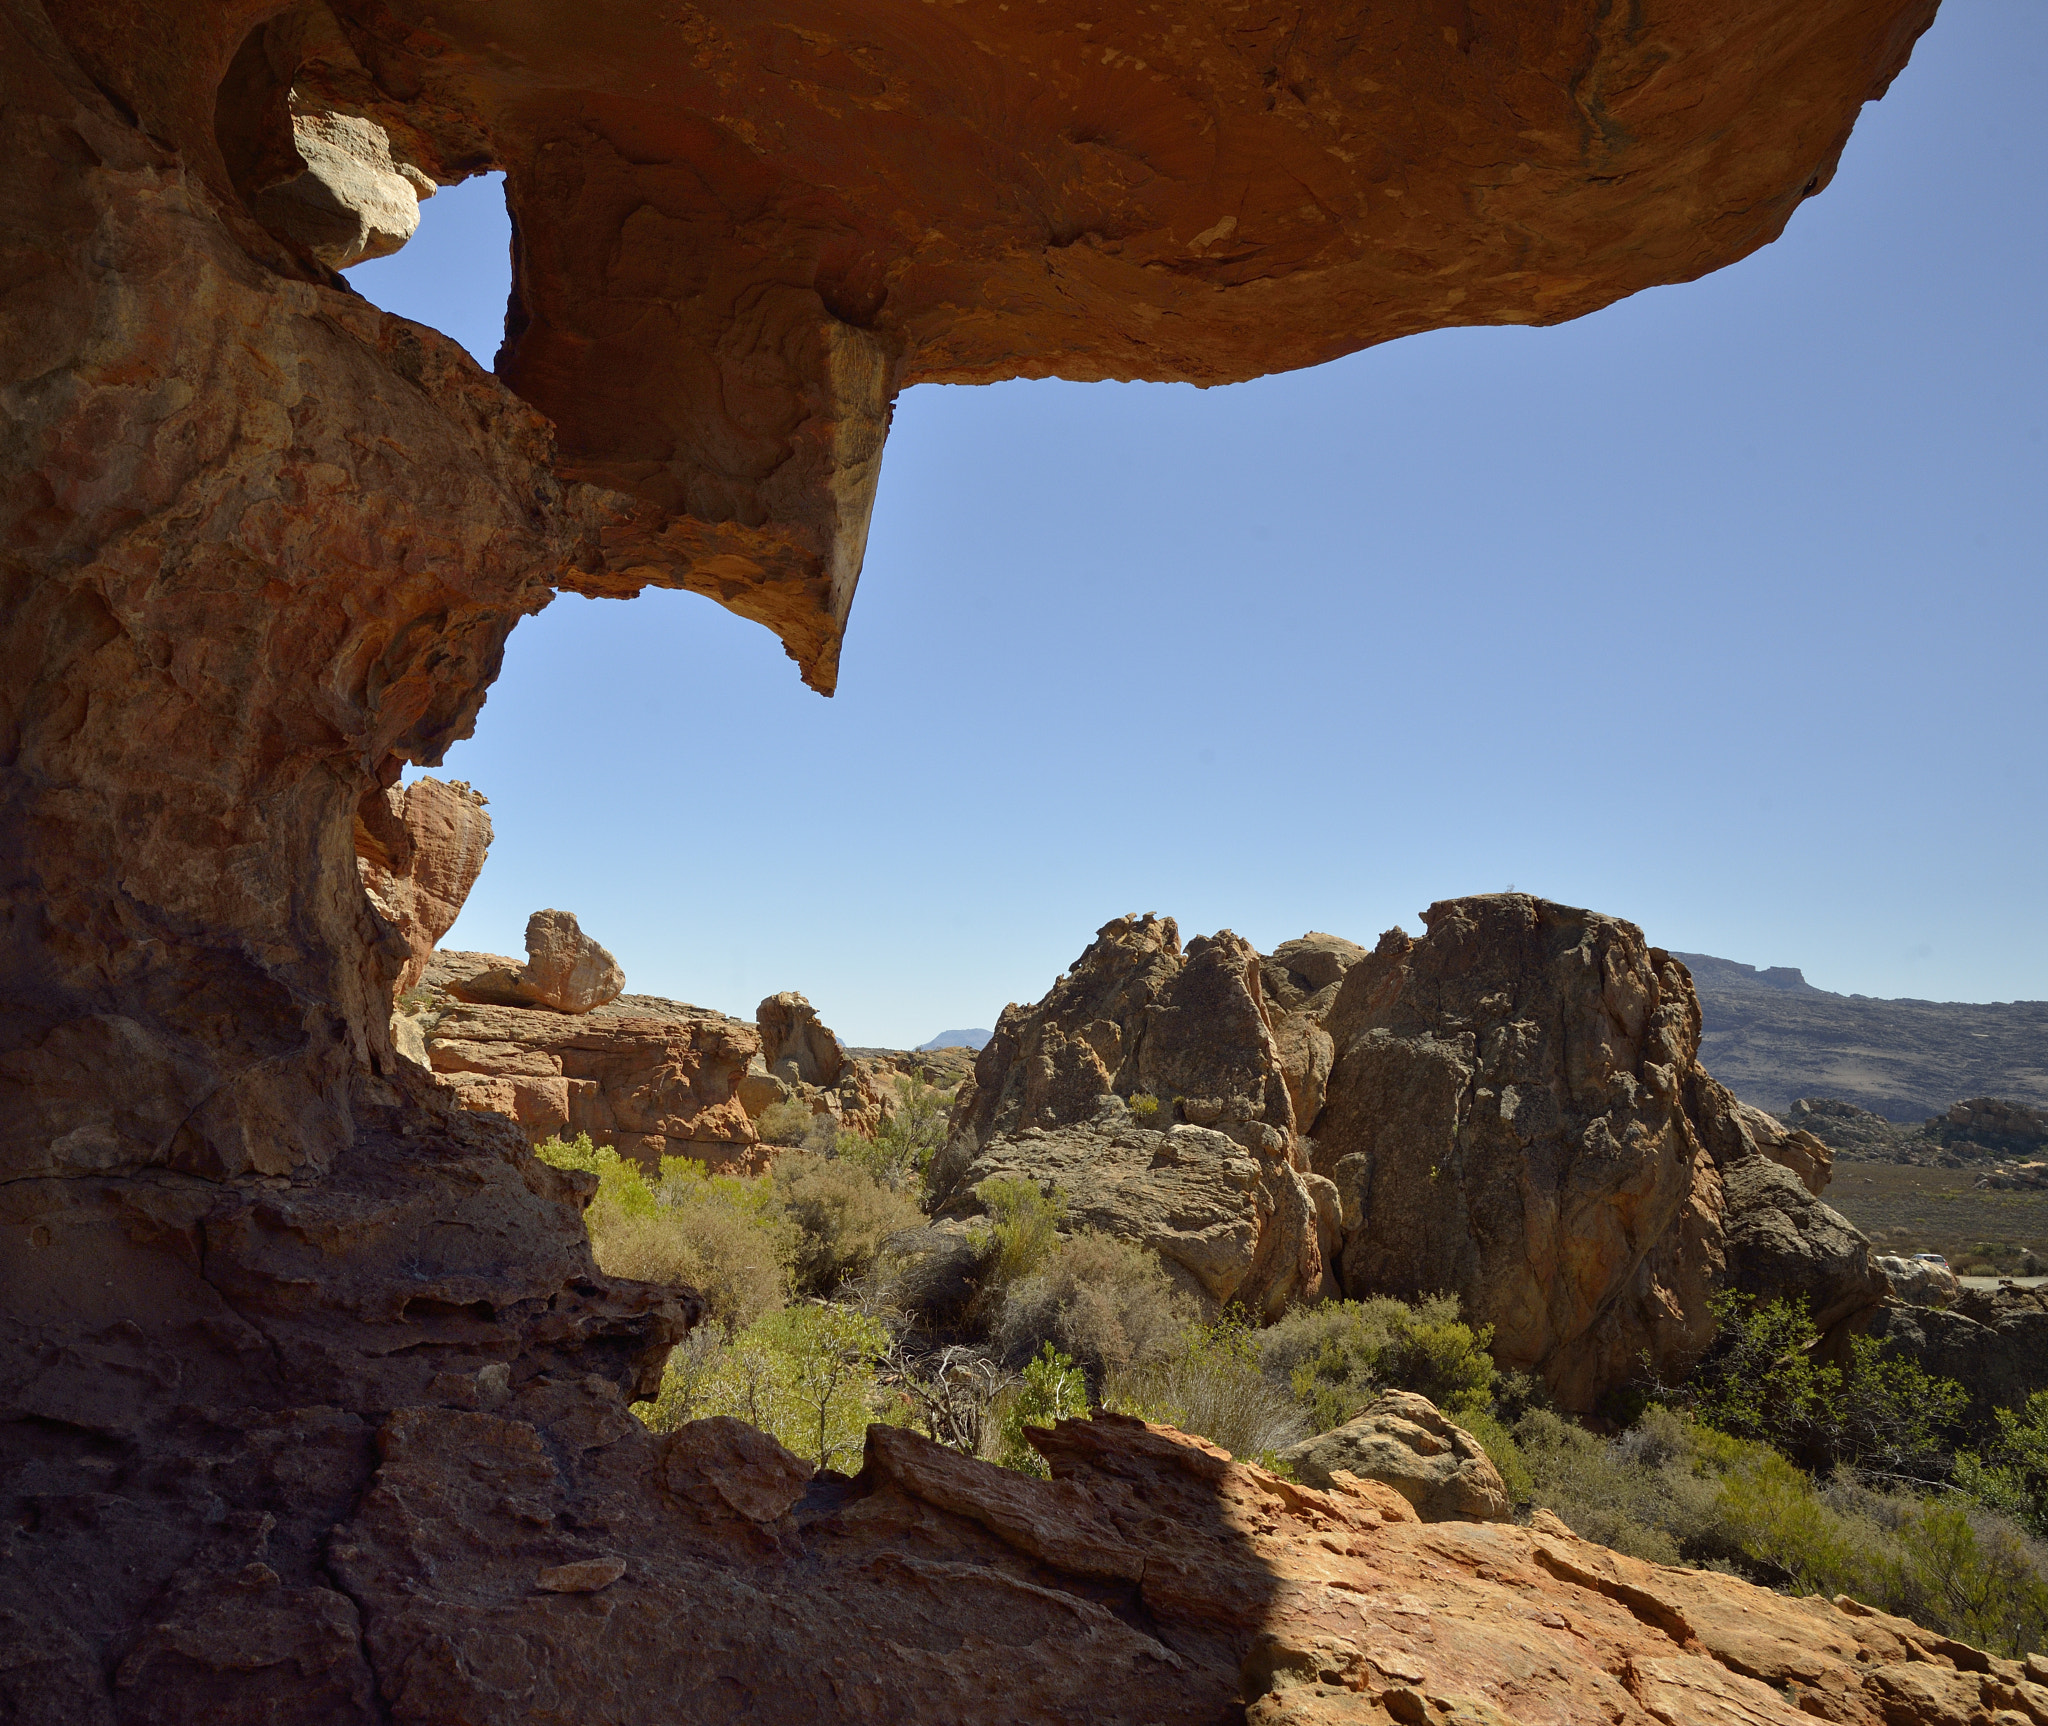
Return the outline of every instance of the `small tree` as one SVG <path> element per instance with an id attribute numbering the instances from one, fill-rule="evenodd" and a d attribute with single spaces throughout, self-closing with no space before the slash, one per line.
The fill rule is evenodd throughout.
<path id="1" fill-rule="evenodd" d="M 1083 1415 L 1089 1410 L 1085 1377 L 1072 1361 L 1047 1343 L 1023 1370 L 1020 1383 L 1003 1413 L 998 1461 L 1005 1467 L 1043 1478 L 1049 1476 L 1049 1468 L 1024 1436 L 1026 1427 L 1048 1427 L 1059 1420 Z"/>
<path id="2" fill-rule="evenodd" d="M 1908 1358 L 1885 1353 L 1881 1340 L 1865 1337 L 1852 1338 L 1846 1368 L 1819 1356 L 1819 1336 L 1804 1299 L 1763 1302 L 1733 1290 L 1712 1304 L 1720 1328 L 1716 1346 L 1673 1399 L 1710 1427 L 1785 1450 L 1811 1469 L 1846 1465 L 1870 1472 L 1929 1483 L 1946 1472 L 1946 1441 L 1969 1399 L 1960 1384 L 1930 1375 Z"/>

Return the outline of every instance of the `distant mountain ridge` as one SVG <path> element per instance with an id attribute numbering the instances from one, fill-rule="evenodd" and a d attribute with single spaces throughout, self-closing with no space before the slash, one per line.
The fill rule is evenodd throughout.
<path id="1" fill-rule="evenodd" d="M 1691 970 L 1703 1012 L 1702 1064 L 1745 1102 L 1782 1116 L 1801 1096 L 1842 1098 L 1895 1122 L 1918 1122 L 1940 1113 L 1960 1097 L 2002 1097 L 2048 1107 L 2048 1002 L 1947 1003 L 1838 994 L 1813 987 L 1794 966 L 1760 969 L 1709 955 L 1674 953 Z"/>
<path id="2" fill-rule="evenodd" d="M 952 1047 L 963 1047 L 978 1050 L 988 1042 L 992 1033 L 986 1029 L 966 1028 L 945 1031 L 925 1043 L 918 1045 L 917 1052 L 929 1052 Z"/>

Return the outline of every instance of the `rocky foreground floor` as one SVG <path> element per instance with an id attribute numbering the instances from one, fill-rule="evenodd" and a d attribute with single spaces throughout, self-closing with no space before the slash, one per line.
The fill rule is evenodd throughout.
<path id="1" fill-rule="evenodd" d="M 859 1477 L 821 1476 L 755 1430 L 722 1418 L 650 1435 L 607 1390 L 538 1386 L 508 1400 L 481 1384 L 475 1408 L 408 1408 L 385 1425 L 375 1485 L 330 1542 L 331 1611 L 313 1613 L 256 1558 L 177 1610 L 122 1668 L 129 1692 L 206 1662 L 236 1680 L 233 1720 L 382 1718 L 435 1723 L 893 1720 L 1375 1722 L 1545 1726 L 1549 1723 L 2048 1722 L 2048 1662 L 1999 1660 L 1846 1600 L 1788 1599 L 1719 1573 L 1653 1567 L 1578 1539 L 1546 1512 L 1534 1524 L 1421 1522 L 1391 1488 L 1341 1475 L 1332 1493 L 1292 1483 L 1171 1430 L 1111 1415 L 1063 1423 L 1036 1438 L 1056 1477 L 1045 1483 L 964 1458 L 906 1431 L 873 1427 Z M 264 1714 L 247 1681 L 266 1663 L 296 1711 Z M 302 1712 L 314 1671 L 331 1707 Z"/>

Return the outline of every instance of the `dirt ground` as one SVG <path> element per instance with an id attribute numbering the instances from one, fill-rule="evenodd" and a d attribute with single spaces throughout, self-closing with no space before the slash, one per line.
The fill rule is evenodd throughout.
<path id="1" fill-rule="evenodd" d="M 2041 1269 L 2048 1269 L 2048 1193 L 1981 1191 L 1974 1189 L 1975 1169 L 1924 1168 L 1880 1163 L 1840 1163 L 1823 1199 L 1889 1252 L 1942 1252 L 1956 1268 L 2019 1274 L 2030 1251 L 2040 1254 Z"/>

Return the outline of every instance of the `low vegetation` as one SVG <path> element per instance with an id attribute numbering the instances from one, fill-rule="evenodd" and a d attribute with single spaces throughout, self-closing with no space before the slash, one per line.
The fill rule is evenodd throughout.
<path id="1" fill-rule="evenodd" d="M 1791 1592 L 1844 1593 L 1996 1652 L 2024 1652 L 2048 1643 L 2048 1390 L 1960 1449 L 1965 1393 L 1862 1339 L 1830 1358 L 1802 1305 L 1724 1299 L 1715 1349 L 1684 1383 L 1638 1385 L 1597 1432 L 1548 1406 L 1540 1384 L 1493 1365 L 1490 1331 L 1467 1321 L 1453 1295 L 1328 1301 L 1261 1328 L 1205 1304 L 1186 1277 L 1137 1245 L 1069 1226 L 1061 1193 L 1021 1179 L 984 1182 L 973 1222 L 928 1219 L 915 1198 L 943 1125 L 929 1098 L 912 1090 L 898 1123 L 872 1140 L 792 1122 L 770 1174 L 729 1177 L 672 1157 L 651 1172 L 584 1138 L 541 1146 L 544 1159 L 597 1176 L 587 1215 L 594 1252 L 606 1272 L 699 1289 L 713 1318 L 673 1353 L 658 1396 L 637 1411 L 659 1430 L 717 1413 L 747 1420 L 826 1469 L 853 1471 L 871 1421 L 909 1425 L 945 1445 L 1030 1474 L 1046 1472 L 1028 1431 L 1100 1407 L 1175 1426 L 1272 1467 L 1292 1442 L 1347 1421 L 1389 1388 L 1424 1394 L 1481 1441 L 1523 1514 L 1545 1507 L 1587 1537 L 1651 1562 L 1718 1567 Z"/>

